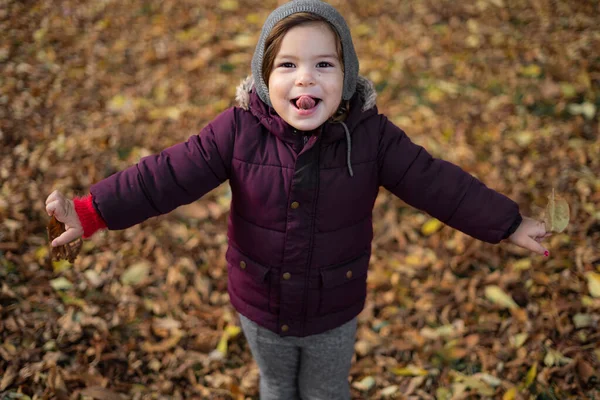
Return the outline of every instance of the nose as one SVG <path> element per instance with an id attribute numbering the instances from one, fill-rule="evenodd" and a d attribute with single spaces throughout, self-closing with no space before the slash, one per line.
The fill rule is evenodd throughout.
<path id="1" fill-rule="evenodd" d="M 299 67 L 298 72 L 296 79 L 296 85 L 299 86 L 312 86 L 315 84 L 315 80 L 313 72 L 310 69 L 306 68 L 300 68 Z"/>

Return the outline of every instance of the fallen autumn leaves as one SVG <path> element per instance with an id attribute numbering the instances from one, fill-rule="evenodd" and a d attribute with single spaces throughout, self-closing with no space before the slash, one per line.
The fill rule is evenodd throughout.
<path id="1" fill-rule="evenodd" d="M 227 298 L 224 253 L 229 193 L 225 185 L 200 201 L 126 231 L 100 234 L 83 244 L 76 263 L 52 262 L 47 246 L 43 198 L 55 188 L 71 194 L 85 194 L 90 184 L 190 135 L 234 101 L 236 83 L 249 72 L 250 58 L 263 20 L 277 2 L 177 0 L 167 1 L 90 3 L 5 0 L 0 10 L 2 80 L 0 84 L 0 177 L 0 398 L 37 398 L 257 398 L 258 374 Z M 600 361 L 600 158 L 598 122 L 600 64 L 593 51 L 600 47 L 597 4 L 590 2 L 527 2 L 498 0 L 473 2 L 334 2 L 351 23 L 362 71 L 379 89 L 378 107 L 430 151 L 460 165 L 517 201 L 526 213 L 540 217 L 554 187 L 571 205 L 571 221 L 565 232 L 548 238 L 551 259 L 531 256 L 507 244 L 493 246 L 477 242 L 416 211 L 382 191 L 374 212 L 375 236 L 367 306 L 361 315 L 351 379 L 354 398 L 540 398 L 593 398 L 598 396 Z"/>

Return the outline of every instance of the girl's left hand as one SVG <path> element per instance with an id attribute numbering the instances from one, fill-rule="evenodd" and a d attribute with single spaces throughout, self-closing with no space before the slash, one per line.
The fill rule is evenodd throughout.
<path id="1" fill-rule="evenodd" d="M 546 231 L 545 224 L 544 222 L 532 219 L 533 218 L 523 217 L 523 220 L 516 231 L 507 239 L 518 246 L 532 251 L 539 254 L 547 257 L 549 256 L 549 252 L 540 242 L 551 235 L 551 233 Z"/>

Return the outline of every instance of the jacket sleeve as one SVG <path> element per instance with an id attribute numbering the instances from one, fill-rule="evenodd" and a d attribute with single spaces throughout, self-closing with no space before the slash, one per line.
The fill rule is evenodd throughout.
<path id="1" fill-rule="evenodd" d="M 115 174 L 93 185 L 90 190 L 95 208 L 110 230 L 123 229 L 139 223 L 151 217 L 167 213 L 181 205 L 193 202 L 229 178 L 236 126 L 235 121 L 235 109 L 231 108 L 223 112 L 196 135 L 157 154 L 142 158 L 137 164 Z"/>
<path id="2" fill-rule="evenodd" d="M 440 159 L 435 159 L 422 147 L 413 143 L 401 129 L 382 116 L 380 131 L 378 155 L 380 184 L 411 206 L 424 211 L 448 225 L 480 240 L 491 243 L 497 243 L 506 238 L 507 233 L 513 224 L 520 216 L 518 205 L 507 197 L 487 187 L 481 182 L 454 164 Z"/>

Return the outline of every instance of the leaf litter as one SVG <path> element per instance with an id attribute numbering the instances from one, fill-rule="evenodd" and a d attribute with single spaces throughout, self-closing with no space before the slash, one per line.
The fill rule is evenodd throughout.
<path id="1" fill-rule="evenodd" d="M 49 249 L 43 199 L 57 187 L 70 196 L 85 194 L 92 183 L 192 135 L 234 101 L 235 83 L 246 77 L 261 24 L 277 2 L 228 1 L 171 1 L 136 3 L 21 2 L 8 0 L 0 10 L 0 24 L 5 40 L 0 46 L 0 140 L 0 378 L 0 398 L 85 398 L 258 399 L 258 371 L 228 300 L 225 258 L 229 188 L 225 184 L 199 201 L 125 231 L 97 234 L 78 248 Z M 543 215 L 554 235 L 546 241 L 552 256 L 546 260 L 508 245 L 491 246 L 445 227 L 382 190 L 373 213 L 375 234 L 365 310 L 361 313 L 351 377 L 353 399 L 595 398 L 600 384 L 600 202 L 599 61 L 593 57 L 600 36 L 593 2 L 540 3 L 497 0 L 473 2 L 401 2 L 389 8 L 384 1 L 355 6 L 335 3 L 350 22 L 363 75 L 373 80 L 378 90 L 378 108 L 433 154 L 454 162 L 517 201 L 526 215 Z"/>

